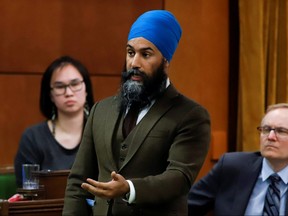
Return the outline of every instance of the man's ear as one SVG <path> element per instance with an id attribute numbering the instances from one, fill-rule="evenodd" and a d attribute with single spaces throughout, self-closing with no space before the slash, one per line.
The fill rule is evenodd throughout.
<path id="1" fill-rule="evenodd" d="M 169 71 L 168 70 L 170 64 L 168 60 L 164 59 L 164 67 L 165 71 Z"/>

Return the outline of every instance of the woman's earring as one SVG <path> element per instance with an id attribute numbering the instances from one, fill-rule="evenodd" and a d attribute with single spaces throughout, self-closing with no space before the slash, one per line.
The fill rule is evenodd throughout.
<path id="1" fill-rule="evenodd" d="M 86 100 L 84 107 L 84 112 L 86 120 L 87 119 L 89 115 L 89 114 L 90 110 L 89 112 L 90 108 Z"/>
<path id="2" fill-rule="evenodd" d="M 55 121 L 56 117 L 55 105 L 54 107 L 53 105 L 52 109 L 52 113 L 51 120 L 54 121 Z"/>

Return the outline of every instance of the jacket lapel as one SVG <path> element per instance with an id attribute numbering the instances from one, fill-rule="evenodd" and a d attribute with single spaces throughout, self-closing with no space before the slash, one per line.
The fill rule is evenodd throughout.
<path id="1" fill-rule="evenodd" d="M 133 143 L 133 145 L 130 145 L 127 155 L 127 156 L 120 170 L 124 167 L 136 152 L 142 144 L 149 133 L 150 131 L 159 119 L 175 104 L 177 96 L 179 95 L 175 88 L 171 84 L 167 89 L 163 96 L 156 101 L 155 103 L 141 121 L 138 125 L 134 128 L 132 136 L 128 136 L 127 138 L 129 143 Z"/>
<path id="2" fill-rule="evenodd" d="M 108 158 L 107 158 L 113 166 L 115 171 L 117 168 L 117 167 L 113 157 L 112 146 L 113 140 L 113 135 L 115 128 L 116 125 L 118 121 L 118 118 L 121 118 L 121 114 L 119 114 L 118 106 L 119 104 L 119 97 L 115 96 L 111 102 L 111 106 L 107 106 L 106 116 L 107 115 L 109 116 L 106 118 L 104 134 L 105 140 L 105 146 L 107 154 L 106 154 Z"/>
<path id="3" fill-rule="evenodd" d="M 235 194 L 236 194 L 234 201 L 232 205 L 231 212 L 236 212 L 240 214 L 238 215 L 244 215 L 246 209 L 252 192 L 258 178 L 262 165 L 262 158 L 259 153 L 259 157 L 258 157 L 250 163 L 247 163 L 241 174 L 237 183 L 236 190 Z"/>

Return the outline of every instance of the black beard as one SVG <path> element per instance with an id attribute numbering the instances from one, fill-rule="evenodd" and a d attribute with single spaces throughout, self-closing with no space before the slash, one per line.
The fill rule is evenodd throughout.
<path id="1" fill-rule="evenodd" d="M 137 69 L 133 69 L 126 71 L 122 72 L 121 90 L 121 94 L 120 109 L 124 110 L 133 103 L 133 104 L 137 104 L 142 108 L 151 104 L 151 101 L 158 97 L 163 93 L 166 88 L 166 84 L 167 76 L 164 70 L 164 66 L 165 62 L 163 61 L 156 71 L 153 72 L 151 76 L 148 76 L 143 72 Z M 141 76 L 142 80 L 141 83 L 130 79 L 132 75 L 136 75 Z"/>

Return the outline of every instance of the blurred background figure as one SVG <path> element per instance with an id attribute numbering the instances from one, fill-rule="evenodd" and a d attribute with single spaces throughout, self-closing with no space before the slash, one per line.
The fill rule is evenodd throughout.
<path id="1" fill-rule="evenodd" d="M 63 56 L 53 61 L 46 70 L 43 75 L 41 84 L 40 101 L 40 110 L 47 120 L 27 128 L 22 135 L 14 162 L 17 186 L 22 188 L 22 164 L 39 164 L 41 170 L 62 170 L 71 168 L 80 144 L 83 129 L 90 110 L 94 102 L 91 82 L 88 71 L 84 65 L 79 61 L 68 56 Z"/>

